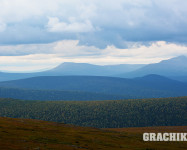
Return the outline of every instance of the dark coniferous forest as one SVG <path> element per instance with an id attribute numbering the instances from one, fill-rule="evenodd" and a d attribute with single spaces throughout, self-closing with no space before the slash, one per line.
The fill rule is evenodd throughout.
<path id="1" fill-rule="evenodd" d="M 187 97 L 180 97 L 176 98 L 171 98 L 149 99 L 127 100 L 98 101 L 89 101 L 85 102 L 75 101 L 70 102 L 64 101 L 30 101 L 7 99 L 0 99 L 0 116 L 18 118 L 24 118 L 37 119 L 77 125 L 80 126 L 87 126 L 101 128 L 111 128 L 132 127 L 155 126 L 182 126 L 187 124 L 187 115 L 186 117 L 187 109 Z"/>

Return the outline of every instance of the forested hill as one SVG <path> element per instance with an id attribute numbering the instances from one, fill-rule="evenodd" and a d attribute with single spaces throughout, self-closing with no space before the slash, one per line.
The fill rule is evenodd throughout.
<path id="1" fill-rule="evenodd" d="M 54 90 L 36 90 L 28 89 L 10 88 L 0 88 L 0 97 L 3 98 L 11 98 L 25 100 L 44 100 L 42 101 L 51 100 L 58 100 L 77 101 L 84 101 L 103 100 L 115 100 L 124 99 L 137 98 L 139 97 L 124 95 L 116 95 L 99 93 L 93 92 L 75 91 Z"/>
<path id="2" fill-rule="evenodd" d="M 26 79 L 3 82 L 0 82 L 0 86 L 2 87 L 17 88 L 45 90 L 57 90 L 72 91 L 93 92 L 106 94 L 119 95 L 129 95 L 133 97 L 155 98 L 164 97 L 166 97 L 187 96 L 187 83 L 183 83 L 178 81 L 172 80 L 165 77 L 160 76 L 156 75 L 149 75 L 141 78 L 129 79 L 110 77 L 87 76 L 55 76 L 35 77 Z"/>
<path id="3" fill-rule="evenodd" d="M 68 101 L 30 101 L 7 99 L 0 99 L 0 116 L 18 118 L 28 118 L 59 122 L 68 124 L 72 124 L 82 126 L 87 126 L 103 128 L 133 127 L 154 126 L 178 126 L 187 125 L 187 97 L 180 97 L 178 98 L 171 98 L 149 99 L 127 100 L 103 101 L 90 101 L 82 102 L 78 101 L 74 102 Z"/>

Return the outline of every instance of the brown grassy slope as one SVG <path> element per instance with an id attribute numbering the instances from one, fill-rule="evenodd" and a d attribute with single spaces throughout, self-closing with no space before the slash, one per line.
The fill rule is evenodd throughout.
<path id="1" fill-rule="evenodd" d="M 155 133 L 162 133 L 166 132 L 173 133 L 187 133 L 187 126 L 161 126 L 159 127 L 137 127 L 121 128 L 107 128 L 106 130 L 121 132 L 136 133 L 143 133 L 147 132 L 152 133 L 150 132 Z"/>
<path id="2" fill-rule="evenodd" d="M 17 150 L 27 149 L 40 150 L 56 149 L 63 150 L 72 150 L 77 149 L 82 150 L 86 149 L 99 150 L 99 149 L 104 150 L 157 150 L 182 150 L 187 149 L 187 142 L 143 142 L 141 130 L 147 132 L 156 130 L 156 131 L 169 131 L 167 132 L 175 131 L 186 132 L 186 127 L 165 127 L 164 126 L 164 130 L 158 129 L 163 127 L 153 128 L 136 128 L 114 129 L 100 129 L 83 127 L 79 127 L 75 126 L 43 121 L 38 120 L 24 119 L 2 118 L 0 116 L 0 150 L 6 150 L 10 149 Z"/>

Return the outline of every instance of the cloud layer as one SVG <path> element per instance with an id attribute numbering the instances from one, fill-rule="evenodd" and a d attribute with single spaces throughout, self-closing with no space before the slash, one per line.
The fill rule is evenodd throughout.
<path id="1" fill-rule="evenodd" d="M 173 43 L 169 43 L 162 41 L 155 42 L 148 46 L 135 44 L 129 48 L 118 48 L 113 45 L 107 46 L 106 48 L 102 49 L 92 46 L 79 45 L 79 40 L 63 40 L 61 41 L 55 42 L 47 44 L 32 44 L 12 45 L 0 46 L 0 70 L 9 71 L 27 71 L 40 70 L 52 68 L 64 62 L 90 63 L 99 65 L 120 64 L 142 64 L 155 63 L 160 61 L 164 59 L 168 59 L 176 56 L 183 55 L 187 55 L 187 46 L 178 45 Z"/>
<path id="2" fill-rule="evenodd" d="M 187 0 L 117 0 L 113 1 L 103 0 L 35 0 L 0 0 L 0 70 L 35 70 L 49 68 L 53 67 L 63 62 L 83 62 L 97 64 L 145 63 L 151 63 L 180 55 L 187 55 Z"/>
<path id="3" fill-rule="evenodd" d="M 155 41 L 165 41 L 186 44 L 187 36 L 187 0 L 163 0 L 165 1 L 157 0 L 118 0 L 112 1 L 102 0 L 104 1 L 96 0 L 52 0 L 54 1 L 46 0 L 39 0 L 41 1 L 33 0 L 0 0 L 1 9 L 0 10 L 0 44 L 11 44 L 36 43 L 46 43 L 61 40 L 79 40 L 82 45 L 92 45 L 96 47 L 104 48 L 108 45 L 114 45 L 120 48 L 126 48 L 126 41 L 131 42 L 140 42 L 144 44 Z"/>
<path id="4" fill-rule="evenodd" d="M 50 17 L 48 22 L 47 27 L 49 32 L 61 32 L 78 33 L 91 32 L 95 31 L 94 27 L 93 26 L 89 20 L 87 20 L 84 22 L 77 22 L 72 20 L 69 24 L 65 22 L 61 22 L 60 23 L 59 18 L 55 17 Z"/>

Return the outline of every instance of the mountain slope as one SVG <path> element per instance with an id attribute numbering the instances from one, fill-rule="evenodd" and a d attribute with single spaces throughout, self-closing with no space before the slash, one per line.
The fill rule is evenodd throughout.
<path id="1" fill-rule="evenodd" d="M 47 71 L 32 73 L 10 73 L 0 72 L 0 81 L 4 81 L 20 79 L 32 77 L 43 76 L 53 76 L 72 75 L 84 75 L 101 76 L 114 76 L 117 74 L 129 72 L 135 70 L 144 66 L 145 65 L 139 64 L 129 64 L 113 65 L 109 65 L 103 66 L 95 65 L 84 63 L 73 63 L 67 62 L 69 63 L 63 63 L 53 69 Z"/>
<path id="2" fill-rule="evenodd" d="M 187 75 L 185 76 L 169 76 L 169 78 L 175 80 L 183 82 L 187 82 Z"/>
<path id="3" fill-rule="evenodd" d="M 49 74 L 58 75 L 80 75 L 103 76 L 111 76 L 120 73 L 129 72 L 135 70 L 145 65 L 139 64 L 130 64 L 112 65 L 108 65 L 102 66 L 85 63 L 78 63 L 66 62 L 61 64 L 55 68 L 45 72 L 46 74 L 51 75 Z"/>
<path id="4" fill-rule="evenodd" d="M 51 90 L 58 90 L 73 91 L 94 92 L 106 94 L 121 95 L 127 95 L 147 98 L 155 97 L 159 97 L 182 96 L 186 96 L 187 94 L 187 83 L 184 83 L 169 79 L 168 78 L 156 75 L 150 75 L 140 78 L 130 79 L 110 77 L 87 76 L 54 76 L 36 77 L 25 79 L 10 81 L 4 82 L 0 82 L 0 87 L 22 88 L 26 89 Z"/>
<path id="5" fill-rule="evenodd" d="M 0 81 L 4 81 L 13 80 L 22 79 L 32 77 L 38 76 L 38 73 L 10 73 L 0 72 Z"/>
<path id="6" fill-rule="evenodd" d="M 86 150 L 84 149 L 93 150 L 101 149 L 104 150 L 119 150 L 117 149 L 126 150 L 124 149 L 133 150 L 145 149 L 149 150 L 154 149 L 179 150 L 187 149 L 187 145 L 186 142 L 160 142 L 159 144 L 156 142 L 150 142 L 146 143 L 142 141 L 142 134 L 145 129 L 143 128 L 133 128 L 133 132 L 131 132 L 132 128 L 125 128 L 115 131 L 107 129 L 101 129 L 84 127 L 80 127 L 59 123 L 43 121 L 38 120 L 24 119 L 4 118 L 0 117 L 0 126 L 1 124 L 0 133 L 1 137 L 0 144 L 0 149 L 5 150 L 5 149 L 12 150 L 35 149 L 35 150 L 39 149 L 44 150 L 48 149 L 59 150 Z M 156 131 L 159 132 L 169 132 L 173 133 L 177 131 L 179 132 L 186 133 L 185 126 L 180 127 L 152 127 L 146 128 L 146 132 Z"/>
<path id="7" fill-rule="evenodd" d="M 93 92 L 75 91 L 71 91 L 53 90 L 36 90 L 28 89 L 10 88 L 0 88 L 0 94 L 1 98 L 11 98 L 25 100 L 44 100 L 42 101 L 51 100 L 58 100 L 77 101 L 84 101 L 103 100 L 111 100 L 124 99 L 137 98 L 137 97 L 121 95 L 116 95 L 99 93 Z"/>
<path id="8" fill-rule="evenodd" d="M 164 60 L 159 63 L 151 64 L 145 66 L 141 68 L 131 72 L 119 75 L 121 77 L 131 77 L 129 78 L 144 76 L 150 74 L 156 74 L 170 77 L 171 76 L 183 76 L 187 75 L 187 57 L 185 56 L 180 56 L 168 60 Z"/>
<path id="9" fill-rule="evenodd" d="M 174 77 L 179 80 L 183 81 L 182 78 L 178 78 L 181 76 L 187 76 L 187 57 L 185 56 L 180 56 L 168 60 L 164 60 L 159 63 L 145 65 L 139 64 L 131 64 L 111 65 L 102 66 L 83 63 L 73 63 L 67 62 L 69 63 L 63 63 L 53 69 L 46 71 L 34 73 L 8 73 L 0 72 L 0 81 L 5 81 L 10 80 L 21 79 L 30 77 L 45 76 L 52 76 L 77 75 L 84 76 L 82 75 L 93 76 L 102 76 L 123 77 L 130 78 L 144 76 L 150 74 L 156 74 L 165 76 L 170 77 Z"/>

